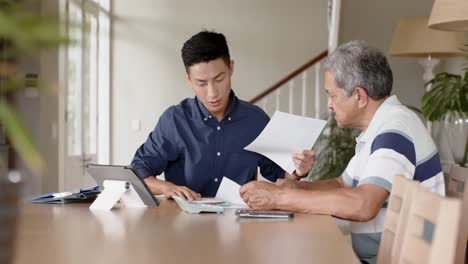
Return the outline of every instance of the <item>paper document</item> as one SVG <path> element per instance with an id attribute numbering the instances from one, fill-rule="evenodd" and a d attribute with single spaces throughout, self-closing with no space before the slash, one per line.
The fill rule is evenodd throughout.
<path id="1" fill-rule="evenodd" d="M 215 198 L 203 197 L 205 198 L 201 198 L 201 200 L 190 201 L 193 203 L 200 204 L 221 204 L 225 202 L 225 201 Z"/>
<path id="2" fill-rule="evenodd" d="M 321 133 L 326 124 L 325 120 L 316 119 L 312 118 L 294 115 L 276 111 L 267 125 L 261 133 L 252 143 L 245 147 L 246 150 L 256 152 L 265 156 L 276 163 L 287 172 L 291 174 L 296 169 L 292 160 L 292 154 L 301 152 L 305 149 L 311 149 Z"/>
<path id="3" fill-rule="evenodd" d="M 218 199 L 231 203 L 233 205 L 238 205 L 248 207 L 247 204 L 241 199 L 239 191 L 241 186 L 235 182 L 228 178 L 224 177 L 223 177 L 215 198 Z"/>

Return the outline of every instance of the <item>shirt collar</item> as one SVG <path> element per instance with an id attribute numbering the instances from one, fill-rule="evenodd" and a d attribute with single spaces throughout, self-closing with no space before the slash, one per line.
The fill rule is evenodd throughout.
<path id="1" fill-rule="evenodd" d="M 356 139 L 357 142 L 362 141 L 360 142 L 365 142 L 372 138 L 377 131 L 381 126 L 382 121 L 383 122 L 387 120 L 383 117 L 389 112 L 387 110 L 393 106 L 397 105 L 401 105 L 401 103 L 398 99 L 396 95 L 393 95 L 384 100 L 384 101 L 379 107 L 372 118 L 372 119 L 369 125 L 365 131 L 361 132 L 361 133 Z"/>
<path id="2" fill-rule="evenodd" d="M 238 99 L 233 90 L 231 88 L 230 96 L 229 94 L 230 99 L 230 103 L 227 111 L 225 115 L 225 117 L 230 117 L 237 107 L 238 103 Z M 209 112 L 202 103 L 196 96 L 195 98 L 197 104 L 202 116 L 201 116 L 204 121 L 206 121 L 211 118 L 212 118 L 211 114 Z"/>

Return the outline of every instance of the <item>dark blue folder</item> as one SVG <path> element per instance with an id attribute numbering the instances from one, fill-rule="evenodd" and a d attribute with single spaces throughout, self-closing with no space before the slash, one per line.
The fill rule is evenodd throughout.
<path id="1" fill-rule="evenodd" d="M 84 189 L 80 189 L 79 192 L 75 192 L 49 193 L 41 195 L 32 199 L 31 202 L 34 203 L 43 203 L 60 204 L 71 203 L 86 202 L 90 202 L 94 200 L 100 192 L 99 186 L 96 186 Z"/>

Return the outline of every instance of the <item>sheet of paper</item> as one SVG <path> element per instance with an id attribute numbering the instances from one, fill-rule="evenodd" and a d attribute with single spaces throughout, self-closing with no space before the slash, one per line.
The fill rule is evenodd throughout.
<path id="1" fill-rule="evenodd" d="M 229 179 L 230 178 L 223 177 L 215 198 L 218 199 L 231 203 L 233 205 L 238 205 L 247 207 L 246 203 L 244 202 L 240 196 L 239 190 L 241 186 L 235 182 Z"/>
<path id="2" fill-rule="evenodd" d="M 201 198 L 201 200 L 197 201 L 191 201 L 192 203 L 201 204 L 221 204 L 226 202 L 220 199 L 209 197 L 203 197 L 205 198 Z"/>
<path id="3" fill-rule="evenodd" d="M 259 136 L 250 144 L 244 148 L 247 150 L 259 153 L 267 157 L 289 173 L 291 173 L 296 169 L 292 160 L 292 154 L 301 152 L 305 149 L 311 149 L 321 133 L 326 124 L 325 120 L 316 119 L 312 118 L 294 115 L 282 112 L 276 111 L 270 121 Z"/>

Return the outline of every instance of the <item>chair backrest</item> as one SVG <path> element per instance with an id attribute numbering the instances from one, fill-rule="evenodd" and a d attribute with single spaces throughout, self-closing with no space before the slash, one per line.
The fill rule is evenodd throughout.
<path id="1" fill-rule="evenodd" d="M 452 197 L 460 198 L 463 199 L 466 188 L 466 184 L 468 177 L 468 168 L 461 167 L 457 165 L 453 165 L 450 172 L 448 181 L 447 192 L 447 196 Z"/>
<path id="2" fill-rule="evenodd" d="M 415 189 L 418 183 L 403 176 L 396 176 L 393 182 L 386 213 L 378 255 L 377 264 L 383 264 L 398 263 L 401 249 L 402 235 L 406 227 L 406 221 L 411 203 L 412 199 L 412 193 Z"/>
<path id="3" fill-rule="evenodd" d="M 468 257 L 466 253 L 467 250 L 468 230 L 468 168 L 461 167 L 457 165 L 453 165 L 450 172 L 448 180 L 447 189 L 447 196 L 452 197 L 458 198 L 462 200 L 462 212 L 460 220 L 460 230 L 457 245 L 456 255 L 456 259 L 455 263 L 460 264 L 467 263 L 468 261 L 465 259 Z"/>
<path id="4" fill-rule="evenodd" d="M 445 198 L 429 191 L 418 185 L 412 195 L 412 203 L 410 207 L 406 229 L 404 232 L 399 263 L 427 263 L 431 264 L 442 263 L 454 263 L 455 259 L 455 253 L 459 228 L 459 220 L 461 212 L 461 202 L 459 199 Z M 432 238 L 425 238 L 426 232 L 425 233 L 427 221 L 435 226 Z"/>

